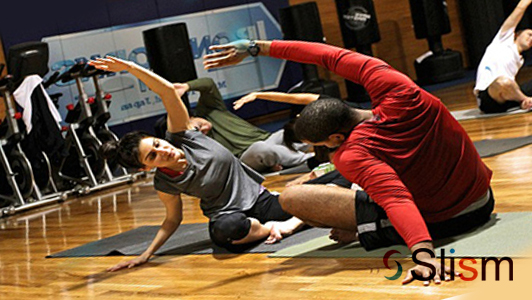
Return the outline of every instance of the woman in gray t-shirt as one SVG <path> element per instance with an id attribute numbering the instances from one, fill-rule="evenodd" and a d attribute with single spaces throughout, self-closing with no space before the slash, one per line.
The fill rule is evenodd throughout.
<path id="1" fill-rule="evenodd" d="M 148 86 L 151 90 L 159 95 L 168 113 L 166 139 L 160 139 L 141 132 L 127 133 L 118 143 L 112 142 L 104 144 L 101 151 L 107 159 L 115 159 L 125 167 L 149 170 L 157 167 L 154 183 L 158 195 L 166 209 L 166 217 L 152 243 L 144 253 L 134 259 L 120 263 L 107 270 L 114 271 L 127 267 L 133 267 L 147 262 L 153 254 L 178 228 L 182 220 L 182 203 L 180 194 L 183 193 L 200 198 L 200 206 L 205 215 L 210 219 L 209 230 L 212 241 L 220 246 L 231 248 L 235 245 L 266 239 L 266 243 L 274 243 L 302 226 L 303 222 L 283 211 L 276 196 L 269 193 L 261 184 L 263 179 L 260 175 L 244 165 L 224 147 L 200 132 L 191 125 L 187 110 L 173 84 L 152 72 L 134 63 L 111 57 L 90 60 L 89 64 L 99 69 L 114 72 L 128 71 Z"/>

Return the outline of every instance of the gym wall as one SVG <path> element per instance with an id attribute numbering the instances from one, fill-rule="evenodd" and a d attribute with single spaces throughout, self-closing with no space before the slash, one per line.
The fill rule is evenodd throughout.
<path id="1" fill-rule="evenodd" d="M 218 41 L 222 43 L 244 37 L 255 29 L 257 36 L 267 38 L 281 38 L 282 34 L 270 16 L 277 18 L 279 9 L 288 5 L 288 0 L 265 0 L 261 1 L 247 0 L 205 0 L 201 1 L 191 0 L 82 0 L 75 3 L 64 0 L 53 0 L 35 3 L 25 0 L 14 2 L 9 14 L 0 19 L 0 33 L 4 42 L 4 49 L 20 43 L 45 39 L 50 48 L 50 71 L 61 71 L 79 61 L 85 61 L 93 57 L 109 54 L 133 60 L 140 64 L 147 65 L 144 45 L 141 31 L 175 22 L 187 22 L 198 75 L 213 77 L 219 84 L 222 94 L 229 98 L 243 95 L 254 90 L 276 88 L 280 77 L 279 89 L 286 90 L 298 82 L 301 77 L 286 71 L 284 76 L 279 72 L 286 63 L 278 60 L 263 58 L 257 58 L 258 63 L 248 63 L 234 68 L 221 71 L 206 72 L 201 66 L 202 56 L 211 42 Z M 110 108 L 113 117 L 109 123 L 113 125 L 124 124 L 161 114 L 164 110 L 159 99 L 137 80 L 120 74 L 114 78 L 105 78 L 102 82 L 107 91 L 113 92 L 113 104 Z M 49 91 L 63 94 L 59 103 L 61 114 L 65 114 L 65 105 L 76 102 L 77 90 L 73 83 L 55 84 Z M 285 109 L 287 104 L 269 103 L 262 107 L 238 111 L 245 119 Z M 87 93 L 93 93 L 89 83 L 85 88 Z M 270 67 L 273 63 L 277 65 L 275 69 Z M 262 67 L 263 63 L 268 64 L 268 68 Z M 31 10 L 23 9 L 32 6 Z"/>
<path id="2" fill-rule="evenodd" d="M 257 2 L 256 0 L 180 0 L 177 6 L 175 0 L 84 0 L 74 3 L 66 0 L 53 0 L 41 2 L 21 0 L 12 3 L 13 9 L 0 20 L 0 31 L 6 48 L 12 45 L 30 40 L 39 40 L 43 37 L 142 22 L 159 18 L 188 14 L 199 11 Z M 415 38 L 410 11 L 409 0 L 373 0 L 379 25 L 381 41 L 373 45 L 373 54 L 389 63 L 394 67 L 416 80 L 413 61 L 428 50 L 427 40 L 419 40 Z M 452 32 L 442 36 L 444 47 L 462 52 L 465 66 L 470 67 L 462 21 L 460 17 L 459 4 L 469 0 L 447 0 L 448 10 Z M 334 0 L 315 0 L 318 6 L 327 43 L 343 47 L 343 43 Z M 307 2 L 311 0 L 262 0 L 265 6 L 277 20 L 279 7 Z M 285 71 L 281 84 L 283 90 L 290 86 L 288 78 L 302 76 L 296 67 Z M 320 69 L 321 78 L 334 80 L 340 84 L 343 98 L 347 96 L 344 80 Z M 508 5 L 516 3 L 518 0 L 505 0 Z M 33 7 L 31 10 L 23 9 L 29 6 Z M 252 112 L 238 112 L 246 114 Z"/>
<path id="3" fill-rule="evenodd" d="M 374 56 L 382 59 L 398 70 L 405 73 L 411 78 L 416 79 L 414 67 L 414 60 L 429 50 L 427 40 L 417 40 L 414 33 L 410 11 L 409 0 L 374 0 L 374 4 L 380 31 L 381 41 L 372 47 Z M 324 34 L 327 39 L 328 44 L 344 47 L 335 4 L 333 0 L 314 0 L 317 2 L 323 27 Z M 469 67 L 465 45 L 462 35 L 462 26 L 459 13 L 457 0 L 447 0 L 448 11 L 452 29 L 451 33 L 443 36 L 443 46 L 463 53 L 465 67 Z M 324 78 L 335 80 L 339 83 L 343 97 L 347 96 L 343 79 L 322 69 L 319 74 Z M 292 5 L 308 2 L 308 0 L 289 0 L 290 5 Z"/>

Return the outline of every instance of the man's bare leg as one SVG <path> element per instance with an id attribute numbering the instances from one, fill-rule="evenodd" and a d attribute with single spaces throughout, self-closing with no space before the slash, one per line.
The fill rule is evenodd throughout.
<path id="1" fill-rule="evenodd" d="M 355 214 L 355 199 L 356 191 L 338 187 L 334 187 L 322 185 L 304 185 L 306 184 L 288 187 L 279 195 L 279 201 L 283 209 L 294 216 L 310 224 L 320 224 L 324 226 L 352 231 L 356 231 L 357 225 Z"/>
<path id="2" fill-rule="evenodd" d="M 516 101 L 520 103 L 522 109 L 532 109 L 532 99 L 524 94 L 521 90 L 518 84 L 513 80 L 509 78 L 501 76 L 496 79 L 488 88 L 488 95 L 496 101 L 501 104 L 507 101 Z"/>

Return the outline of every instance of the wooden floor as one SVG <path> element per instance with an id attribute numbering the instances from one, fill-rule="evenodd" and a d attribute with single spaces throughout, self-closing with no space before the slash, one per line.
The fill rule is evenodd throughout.
<path id="1" fill-rule="evenodd" d="M 253 254 L 215 257 L 208 255 L 167 256 L 155 258 L 145 266 L 115 273 L 106 273 L 105 269 L 120 261 L 124 257 L 44 259 L 46 255 L 123 232 L 144 225 L 159 225 L 164 216 L 164 209 L 148 181 L 101 192 L 0 220 L 0 299 L 144 299 L 148 298 L 163 299 L 442 299 L 467 293 L 475 287 L 475 283 L 458 280 L 438 286 L 424 287 L 418 282 L 402 287 L 398 281 L 389 281 L 383 276 L 392 276 L 396 270 L 386 270 L 381 259 L 272 259 L 263 254 Z M 484 160 L 494 172 L 492 185 L 496 198 L 496 212 L 532 211 L 532 145 L 515 151 Z M 495 118 L 465 121 L 463 125 L 473 140 L 526 136 L 532 134 L 532 113 Z M 475 107 L 475 101 L 471 92 L 472 84 L 464 84 L 434 93 L 452 110 Z M 184 223 L 205 222 L 196 199 L 186 197 L 184 201 Z M 266 186 L 273 190 L 282 191 L 286 182 L 295 176 L 280 176 L 267 179 Z M 410 261 L 400 260 L 404 267 L 413 266 Z"/>

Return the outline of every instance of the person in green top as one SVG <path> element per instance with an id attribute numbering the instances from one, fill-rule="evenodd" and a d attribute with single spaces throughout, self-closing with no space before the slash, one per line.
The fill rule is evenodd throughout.
<path id="1" fill-rule="evenodd" d="M 218 89 L 215 82 L 210 78 L 201 78 L 184 83 L 174 83 L 174 87 L 180 96 L 189 91 L 197 91 L 201 93 L 195 111 L 195 116 L 190 122 L 203 133 L 220 143 L 243 162 L 258 172 L 276 171 L 286 167 L 290 167 L 303 164 L 315 154 L 303 152 L 308 146 L 304 144 L 294 144 L 296 151 L 290 150 L 283 142 L 283 129 L 270 133 L 251 124 L 232 113 L 228 110 Z"/>

